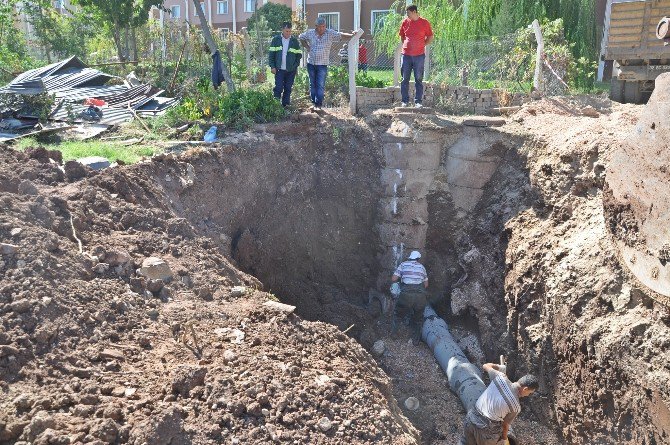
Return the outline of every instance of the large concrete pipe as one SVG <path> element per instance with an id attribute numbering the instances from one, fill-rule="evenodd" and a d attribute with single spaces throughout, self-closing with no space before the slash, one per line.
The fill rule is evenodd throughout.
<path id="1" fill-rule="evenodd" d="M 474 406 L 477 400 L 486 388 L 480 369 L 469 361 L 450 333 L 446 322 L 437 315 L 433 308 L 427 305 L 424 312 L 424 322 L 422 330 L 422 337 L 425 343 L 431 348 L 437 361 L 447 376 L 450 388 L 460 399 L 467 412 Z M 510 445 L 521 445 L 510 428 L 508 435 Z"/>

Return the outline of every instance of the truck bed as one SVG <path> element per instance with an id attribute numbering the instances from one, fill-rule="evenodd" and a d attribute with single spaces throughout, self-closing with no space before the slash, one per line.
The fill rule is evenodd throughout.
<path id="1" fill-rule="evenodd" d="M 604 55 L 606 60 L 613 60 L 622 61 L 631 60 L 666 59 L 670 58 L 670 45 L 664 47 L 664 42 L 656 39 L 656 28 L 659 20 L 665 16 L 670 16 L 670 0 L 622 1 L 614 1 L 606 10 L 604 40 L 606 38 Z"/>

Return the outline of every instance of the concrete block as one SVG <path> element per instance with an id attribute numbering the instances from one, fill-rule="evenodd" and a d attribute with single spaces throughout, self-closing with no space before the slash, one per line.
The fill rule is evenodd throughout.
<path id="1" fill-rule="evenodd" d="M 425 245 L 426 234 L 428 225 L 417 225 L 388 223 L 383 223 L 378 226 L 381 241 L 384 246 L 390 247 L 402 243 L 405 245 L 420 246 Z"/>
<path id="2" fill-rule="evenodd" d="M 428 209 L 426 199 L 417 199 L 413 197 L 401 197 L 395 198 L 391 197 L 381 198 L 381 220 L 385 222 L 394 223 L 400 223 L 409 225 L 416 224 L 420 224 L 428 222 Z"/>

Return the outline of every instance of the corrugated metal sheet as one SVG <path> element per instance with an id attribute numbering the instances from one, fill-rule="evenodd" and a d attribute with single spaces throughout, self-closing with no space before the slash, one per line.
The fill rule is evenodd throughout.
<path id="1" fill-rule="evenodd" d="M 54 95 L 57 103 L 51 113 L 50 119 L 63 121 L 86 122 L 78 116 L 87 107 L 80 104 L 87 98 L 103 99 L 108 105 L 102 107 L 103 117 L 96 123 L 112 125 L 129 121 L 135 117 L 128 107 L 147 113 L 156 114 L 176 104 L 176 100 L 168 98 L 155 99 L 164 91 L 151 85 L 140 85 L 132 87 L 125 85 L 106 85 L 107 82 L 115 77 L 84 65 L 76 56 L 41 68 L 24 72 L 0 90 L 0 94 L 13 94 L 32 95 L 46 92 Z M 149 104 L 153 104 L 147 110 L 141 109 Z"/>
<path id="2" fill-rule="evenodd" d="M 99 121 L 95 121 L 96 124 L 116 125 L 133 120 L 134 116 L 130 110 L 126 109 L 110 107 L 103 107 L 101 110 L 103 115 Z M 76 104 L 65 104 L 58 108 L 51 117 L 52 120 L 80 123 L 90 122 L 79 117 L 81 113 L 89 107 Z"/>

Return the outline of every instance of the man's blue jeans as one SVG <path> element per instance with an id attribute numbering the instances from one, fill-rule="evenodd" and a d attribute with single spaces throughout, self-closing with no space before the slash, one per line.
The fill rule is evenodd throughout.
<path id="1" fill-rule="evenodd" d="M 308 63 L 307 68 L 310 81 L 310 98 L 314 105 L 321 107 L 322 105 L 325 92 L 325 85 L 328 69 L 328 65 L 314 65 Z"/>
<path id="2" fill-rule="evenodd" d="M 402 103 L 409 103 L 409 84 L 412 71 L 414 72 L 415 84 L 415 103 L 421 103 L 423 94 L 423 79 L 425 59 L 425 54 L 417 56 L 402 55 L 401 76 L 402 74 L 401 89 Z"/>
<path id="3" fill-rule="evenodd" d="M 275 98 L 280 99 L 283 106 L 287 106 L 290 105 L 290 97 L 295 78 L 296 76 L 297 70 L 289 71 L 277 69 L 275 76 L 275 86 L 273 90 L 274 96 Z"/>

